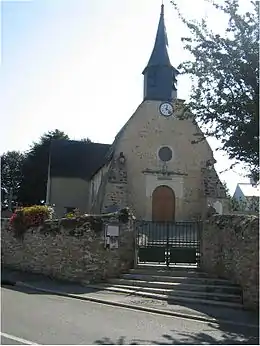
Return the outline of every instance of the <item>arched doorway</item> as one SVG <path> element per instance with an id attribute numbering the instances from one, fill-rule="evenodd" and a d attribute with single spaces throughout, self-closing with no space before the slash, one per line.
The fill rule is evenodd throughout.
<path id="1" fill-rule="evenodd" d="M 152 220 L 155 221 L 174 221 L 175 219 L 175 195 L 173 191 L 170 187 L 163 185 L 162 186 L 158 186 L 153 192 L 152 197 Z"/>

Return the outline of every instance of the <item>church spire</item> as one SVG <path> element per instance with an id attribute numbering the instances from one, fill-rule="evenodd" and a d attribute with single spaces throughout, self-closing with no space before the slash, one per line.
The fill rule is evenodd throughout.
<path id="1" fill-rule="evenodd" d="M 162 3 L 161 8 L 161 10 L 159 22 L 155 41 L 154 47 L 148 63 L 144 71 L 142 72 L 144 73 L 146 69 L 152 66 L 159 66 L 157 65 L 166 66 L 171 66 L 167 48 L 168 46 L 168 40 L 165 26 L 164 17 L 164 6 Z"/>
<path id="2" fill-rule="evenodd" d="M 168 53 L 168 40 L 165 26 L 164 17 L 164 5 L 162 2 L 160 16 L 154 47 L 148 63 L 143 72 L 144 78 L 144 99 L 165 101 L 166 100 L 171 101 L 176 93 L 176 88 L 174 83 L 176 82 L 176 76 L 178 72 L 171 64 L 170 59 Z"/>

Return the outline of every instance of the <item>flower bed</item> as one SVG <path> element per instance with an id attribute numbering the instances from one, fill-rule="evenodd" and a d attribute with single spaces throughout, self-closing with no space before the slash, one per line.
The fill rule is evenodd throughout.
<path id="1" fill-rule="evenodd" d="M 45 220 L 50 219 L 51 219 L 53 211 L 54 210 L 50 207 L 46 206 L 40 206 L 36 205 L 34 206 L 26 207 L 22 207 L 16 210 L 10 219 L 10 224 L 11 228 L 14 232 L 17 237 L 22 236 L 26 230 L 27 229 L 31 227 L 39 226 L 44 223 Z"/>

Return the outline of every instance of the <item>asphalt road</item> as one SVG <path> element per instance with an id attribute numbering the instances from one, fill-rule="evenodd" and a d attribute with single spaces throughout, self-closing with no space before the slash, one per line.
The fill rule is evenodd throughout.
<path id="1" fill-rule="evenodd" d="M 1 343 L 5 345 L 10 344 L 22 345 L 27 344 L 124 344 L 152 344 L 156 345 L 165 344 L 169 345 L 174 344 L 258 344 L 255 329 L 223 325 L 210 325 L 205 323 L 121 308 L 45 294 L 26 289 L 19 290 L 12 287 L 1 289 Z"/>

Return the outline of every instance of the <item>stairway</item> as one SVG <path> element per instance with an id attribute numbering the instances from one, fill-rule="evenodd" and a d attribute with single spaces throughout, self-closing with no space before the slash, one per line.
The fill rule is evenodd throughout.
<path id="1" fill-rule="evenodd" d="M 123 275 L 119 278 L 110 279 L 105 283 L 97 285 L 90 285 L 93 287 L 110 291 L 155 299 L 167 300 L 170 303 L 184 303 L 207 304 L 217 306 L 223 306 L 233 308 L 243 308 L 242 301 L 242 292 L 239 286 L 234 284 L 227 280 L 210 277 L 208 274 L 201 272 L 196 268 L 191 269 L 178 267 L 169 269 L 165 269 L 153 266 L 141 265 L 135 269 L 131 269 L 129 273 Z"/>

